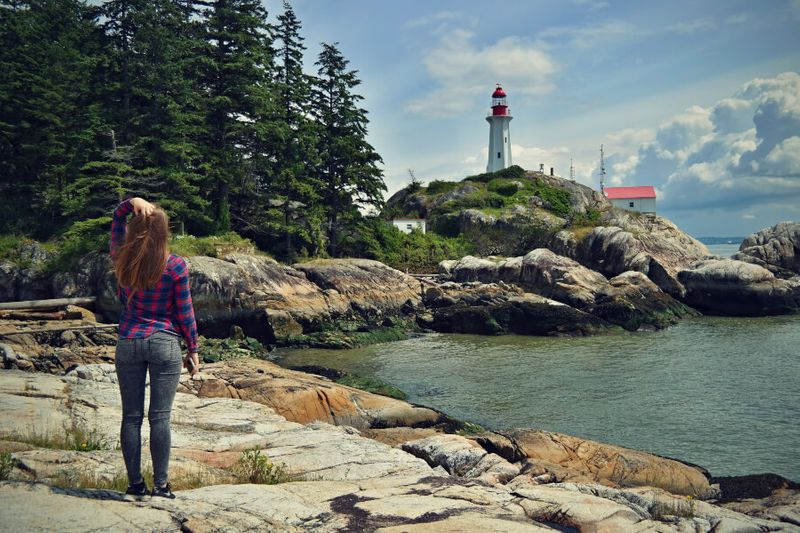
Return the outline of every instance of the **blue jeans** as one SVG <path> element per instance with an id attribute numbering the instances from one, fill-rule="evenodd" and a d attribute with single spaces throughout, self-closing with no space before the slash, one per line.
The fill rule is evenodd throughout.
<path id="1" fill-rule="evenodd" d="M 115 365 L 122 402 L 122 417 L 120 441 L 130 485 L 141 482 L 141 427 L 143 419 L 146 372 L 150 373 L 150 400 L 148 414 L 150 429 L 150 446 L 155 484 L 161 486 L 167 483 L 171 441 L 170 426 L 171 411 L 182 366 L 182 355 L 178 336 L 163 331 L 159 331 L 146 338 L 118 339 L 115 358 Z"/>

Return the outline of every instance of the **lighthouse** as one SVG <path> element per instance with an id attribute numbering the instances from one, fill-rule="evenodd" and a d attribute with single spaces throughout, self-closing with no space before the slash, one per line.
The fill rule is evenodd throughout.
<path id="1" fill-rule="evenodd" d="M 487 167 L 487 172 L 493 172 L 504 169 L 512 165 L 511 149 L 509 124 L 513 117 L 510 115 L 506 100 L 506 94 L 499 83 L 492 94 L 492 100 L 491 113 L 485 118 L 490 125 L 488 160 Z"/>

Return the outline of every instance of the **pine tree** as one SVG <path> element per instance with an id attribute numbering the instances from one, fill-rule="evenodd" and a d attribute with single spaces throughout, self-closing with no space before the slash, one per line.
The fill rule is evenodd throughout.
<path id="1" fill-rule="evenodd" d="M 207 47 L 203 85 L 207 95 L 205 129 L 203 141 L 205 186 L 209 200 L 216 209 L 215 215 L 217 230 L 226 232 L 231 226 L 231 195 L 237 193 L 247 179 L 247 169 L 255 135 L 256 107 L 264 86 L 269 84 L 272 61 L 270 28 L 266 21 L 267 15 L 259 0 L 217 0 L 209 3 L 205 11 Z"/>
<path id="2" fill-rule="evenodd" d="M 102 151 L 102 140 L 109 130 L 95 96 L 97 63 L 102 62 L 102 34 L 97 27 L 98 9 L 76 0 L 41 0 L 29 2 L 8 2 L 0 6 L 0 227 L 3 231 L 18 230 L 46 239 L 69 222 L 62 215 L 66 191 L 79 168 Z"/>
<path id="3" fill-rule="evenodd" d="M 115 122 L 116 146 L 86 169 L 85 180 L 98 180 L 97 172 L 110 171 L 104 178 L 126 182 L 124 189 L 156 201 L 189 225 L 190 229 L 202 233 L 208 230 L 211 220 L 204 212 L 206 204 L 199 195 L 201 172 L 201 152 L 199 144 L 204 119 L 197 55 L 202 46 L 196 12 L 191 2 L 180 3 L 170 0 L 112 0 L 105 5 L 106 20 L 104 27 L 112 44 L 109 80 L 108 107 Z M 114 171 L 125 170 L 125 176 L 115 176 Z"/>
<path id="4" fill-rule="evenodd" d="M 367 112 L 357 104 L 364 98 L 353 91 L 361 83 L 355 70 L 348 70 L 348 62 L 337 48 L 338 43 L 330 44 L 322 43 L 323 48 L 316 63 L 318 67 L 318 77 L 315 81 L 313 93 L 313 113 L 320 127 L 319 144 L 320 163 L 319 172 L 324 182 L 322 195 L 325 212 L 330 256 L 336 256 L 338 251 L 338 238 L 342 222 L 354 225 L 361 217 L 358 207 L 372 206 L 379 209 L 383 206 L 383 192 L 387 190 L 378 165 L 383 161 L 366 139 L 368 119 Z"/>
<path id="5" fill-rule="evenodd" d="M 280 44 L 276 47 L 276 55 L 279 62 L 276 68 L 277 112 L 274 143 L 275 157 L 271 192 L 273 196 L 271 204 L 281 212 L 284 238 L 284 254 L 288 261 L 292 261 L 295 255 L 294 235 L 311 247 L 311 255 L 317 254 L 321 245 L 320 225 L 318 205 L 320 184 L 313 172 L 317 160 L 315 124 L 309 118 L 310 79 L 303 72 L 304 39 L 300 34 L 301 24 L 289 3 L 284 1 L 284 12 L 277 17 L 276 38 Z"/>

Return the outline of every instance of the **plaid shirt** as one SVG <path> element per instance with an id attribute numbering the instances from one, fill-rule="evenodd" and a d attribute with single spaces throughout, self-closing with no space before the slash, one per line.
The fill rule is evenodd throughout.
<path id="1" fill-rule="evenodd" d="M 132 298 L 130 288 L 118 287 L 118 296 L 123 305 L 119 321 L 119 338 L 143 338 L 148 337 L 157 331 L 167 331 L 183 337 L 190 353 L 197 351 L 197 330 L 190 291 L 188 267 L 184 259 L 171 253 L 160 279 L 153 289 L 135 291 Z M 134 210 L 130 200 L 125 200 L 116 207 L 113 216 L 110 250 L 111 258 L 116 258 L 117 252 L 124 242 L 127 216 Z"/>

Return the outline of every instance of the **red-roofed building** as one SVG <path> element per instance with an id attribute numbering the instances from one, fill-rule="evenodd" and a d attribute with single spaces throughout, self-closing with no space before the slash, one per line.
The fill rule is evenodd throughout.
<path id="1" fill-rule="evenodd" d="M 611 187 L 605 187 L 603 191 L 605 195 L 615 207 L 638 212 L 656 214 L 656 195 L 654 186 L 647 186 Z"/>

